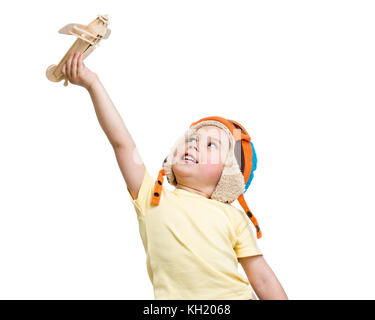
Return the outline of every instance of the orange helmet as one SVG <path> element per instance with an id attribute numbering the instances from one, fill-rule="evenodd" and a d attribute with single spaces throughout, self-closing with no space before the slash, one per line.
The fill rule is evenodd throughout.
<path id="1" fill-rule="evenodd" d="M 174 152 L 179 145 L 185 141 L 185 139 L 201 127 L 211 125 L 217 126 L 226 132 L 230 140 L 230 149 L 220 178 L 215 189 L 210 198 L 216 200 L 226 203 L 231 203 L 237 199 L 256 229 L 258 240 L 262 235 L 259 224 L 247 205 L 243 195 L 247 190 L 252 180 L 257 164 L 257 159 L 253 144 L 249 135 L 242 125 L 235 121 L 216 116 L 206 117 L 192 123 L 186 133 L 178 139 L 168 155 L 164 160 L 163 167 L 159 172 L 157 180 L 155 183 L 154 191 L 151 204 L 155 205 L 159 205 L 163 181 L 163 176 L 166 175 L 169 183 L 175 186 L 177 185 L 177 181 L 172 169 L 172 163 Z"/>

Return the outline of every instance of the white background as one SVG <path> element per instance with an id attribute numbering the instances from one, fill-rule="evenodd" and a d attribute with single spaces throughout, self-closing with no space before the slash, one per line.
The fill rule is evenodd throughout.
<path id="1" fill-rule="evenodd" d="M 147 168 L 155 179 L 167 153 L 177 138 L 195 121 L 206 116 L 216 115 L 236 120 L 248 129 L 258 155 L 258 168 L 245 198 L 260 224 L 264 236 L 257 242 L 290 299 L 374 299 L 374 213 L 375 154 L 374 150 L 375 4 L 371 1 L 64 1 L 23 1 L 1 2 L 0 148 L 0 299 L 153 299 L 153 289 L 146 270 L 146 259 L 138 229 L 138 222 L 112 149 L 97 120 L 89 94 L 81 87 L 48 81 L 44 73 L 49 65 L 57 64 L 75 40 L 74 36 L 61 35 L 57 31 L 67 23 L 89 24 L 99 14 L 108 14 L 112 33 L 85 61 L 86 65 L 98 74 L 134 139 Z"/>

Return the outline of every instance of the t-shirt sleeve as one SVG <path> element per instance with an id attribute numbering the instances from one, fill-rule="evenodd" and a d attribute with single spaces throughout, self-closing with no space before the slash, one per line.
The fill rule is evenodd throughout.
<path id="1" fill-rule="evenodd" d="M 236 216 L 235 221 L 236 227 L 235 231 L 236 235 L 236 241 L 234 247 L 237 258 L 249 256 L 260 255 L 262 254 L 257 244 L 253 229 L 252 228 L 252 224 L 250 220 L 244 211 L 238 210 L 238 214 Z"/>
<path id="2" fill-rule="evenodd" d="M 138 193 L 137 199 L 134 200 L 128 188 L 127 189 L 130 200 L 132 204 L 133 204 L 138 216 L 144 216 L 148 210 L 152 206 L 151 203 L 155 183 L 152 177 L 146 168 L 143 179 Z"/>

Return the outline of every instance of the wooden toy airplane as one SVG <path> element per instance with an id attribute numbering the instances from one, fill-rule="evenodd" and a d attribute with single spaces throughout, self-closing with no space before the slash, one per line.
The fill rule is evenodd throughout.
<path id="1" fill-rule="evenodd" d="M 112 31 L 107 28 L 108 24 L 109 24 L 107 15 L 98 15 L 98 17 L 86 26 L 87 25 L 75 24 L 75 23 L 66 25 L 57 32 L 64 34 L 73 35 L 77 37 L 77 39 L 62 59 L 58 65 L 52 65 L 47 68 L 46 73 L 47 78 L 51 81 L 55 82 L 59 82 L 65 78 L 64 86 L 68 86 L 68 81 L 62 72 L 62 68 L 69 57 L 71 52 L 79 52 L 83 53 L 83 59 L 85 59 L 98 45 L 101 39 L 107 39 Z"/>

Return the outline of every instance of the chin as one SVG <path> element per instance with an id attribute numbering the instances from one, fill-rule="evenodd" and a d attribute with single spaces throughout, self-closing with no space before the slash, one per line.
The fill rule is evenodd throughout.
<path id="1" fill-rule="evenodd" d="M 177 175 L 179 174 L 186 175 L 188 174 L 195 175 L 193 174 L 197 172 L 197 164 L 187 163 L 179 163 L 181 162 L 177 163 L 172 166 L 173 172 L 177 173 Z"/>
<path id="2" fill-rule="evenodd" d="M 210 184 L 216 184 L 220 178 L 222 173 L 223 168 L 222 165 L 216 165 L 210 164 L 210 165 L 187 163 L 179 163 L 173 164 L 172 169 L 178 181 L 178 177 L 187 177 L 194 178 L 198 181 L 203 181 Z"/>

